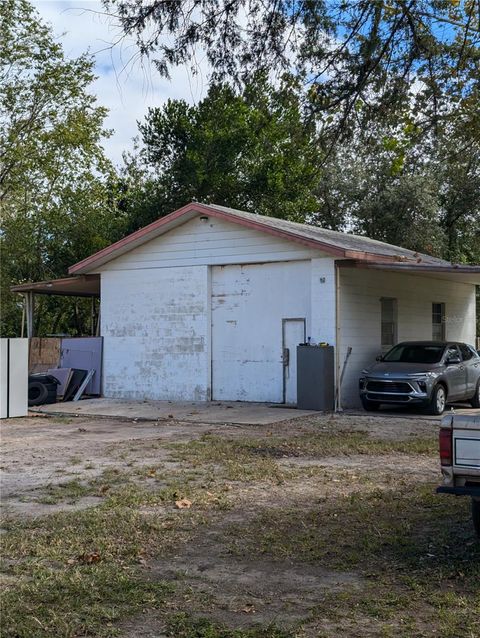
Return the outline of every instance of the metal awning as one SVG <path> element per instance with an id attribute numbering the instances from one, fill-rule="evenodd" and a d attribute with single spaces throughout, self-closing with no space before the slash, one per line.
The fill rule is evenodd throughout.
<path id="1" fill-rule="evenodd" d="M 342 268 L 355 268 L 373 270 L 379 270 L 391 272 L 402 272 L 406 274 L 412 274 L 421 275 L 428 277 L 453 281 L 460 283 L 466 283 L 480 285 L 480 265 L 463 265 L 461 264 L 437 265 L 421 263 L 392 263 L 370 262 L 351 260 L 337 260 L 337 265 Z"/>
<path id="2" fill-rule="evenodd" d="M 23 335 L 24 318 L 26 318 L 27 328 L 27 337 L 34 337 L 34 321 L 35 299 L 35 295 L 48 295 L 85 297 L 91 299 L 92 309 L 92 333 L 94 335 L 95 299 L 100 297 L 100 277 L 97 273 L 90 275 L 78 275 L 60 279 L 54 279 L 45 281 L 25 283 L 12 286 L 11 291 L 24 295 L 24 314 L 22 318 L 22 337 Z"/>
<path id="3" fill-rule="evenodd" d="M 80 275 L 59 279 L 28 283 L 16 285 L 11 287 L 11 291 L 25 294 L 30 293 L 46 295 L 74 296 L 85 297 L 100 297 L 100 275 L 92 274 L 94 275 Z"/>

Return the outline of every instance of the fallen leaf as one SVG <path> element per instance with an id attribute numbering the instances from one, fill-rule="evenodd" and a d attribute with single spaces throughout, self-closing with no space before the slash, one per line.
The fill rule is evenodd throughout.
<path id="1" fill-rule="evenodd" d="M 98 562 L 102 559 L 101 558 L 100 554 L 96 551 L 92 551 L 94 552 L 87 552 L 83 554 L 78 557 L 78 561 L 83 563 L 90 564 Z"/>
<path id="2" fill-rule="evenodd" d="M 185 498 L 183 498 L 183 499 L 175 501 L 175 504 L 177 508 L 182 509 L 190 508 L 192 504 L 193 503 L 189 500 Z"/>
<path id="3" fill-rule="evenodd" d="M 253 604 L 248 604 L 241 610 L 245 613 L 255 613 L 255 608 Z"/>

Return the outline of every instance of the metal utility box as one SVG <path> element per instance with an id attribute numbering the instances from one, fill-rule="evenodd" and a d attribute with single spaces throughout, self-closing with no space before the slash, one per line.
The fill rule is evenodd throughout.
<path id="1" fill-rule="evenodd" d="M 334 410 L 335 381 L 334 346 L 318 346 L 298 345 L 297 350 L 297 408 L 309 410 L 328 411 Z"/>

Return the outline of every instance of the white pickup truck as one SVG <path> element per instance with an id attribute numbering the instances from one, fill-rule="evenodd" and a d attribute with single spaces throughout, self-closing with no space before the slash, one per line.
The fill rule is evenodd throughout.
<path id="1" fill-rule="evenodd" d="M 450 494 L 472 496 L 472 514 L 474 526 L 477 534 L 480 538 L 480 416 L 460 415 L 453 413 L 443 417 L 439 435 L 439 442 L 441 466 L 443 481 L 442 485 L 437 488 L 437 492 Z"/>

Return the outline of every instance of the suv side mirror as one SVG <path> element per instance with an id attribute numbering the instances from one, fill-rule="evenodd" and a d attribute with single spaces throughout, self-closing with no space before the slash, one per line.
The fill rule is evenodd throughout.
<path id="1" fill-rule="evenodd" d="M 461 361 L 460 357 L 456 356 L 451 356 L 446 359 L 446 364 L 449 365 L 457 364 L 461 363 Z"/>
<path id="2" fill-rule="evenodd" d="M 383 355 L 377 355 L 376 357 L 376 361 L 382 361 L 383 359 Z"/>

